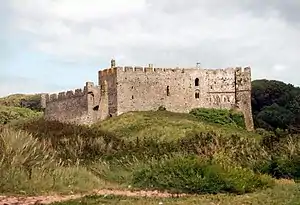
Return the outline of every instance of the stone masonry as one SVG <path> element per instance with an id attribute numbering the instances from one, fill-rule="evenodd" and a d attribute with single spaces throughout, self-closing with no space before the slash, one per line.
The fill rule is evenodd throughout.
<path id="1" fill-rule="evenodd" d="M 251 70 L 249 67 L 243 68 L 209 69 L 193 68 L 153 68 L 151 64 L 147 67 L 117 67 L 112 59 L 110 68 L 102 70 L 98 72 L 99 82 L 97 87 L 92 82 L 87 82 L 83 90 L 80 89 L 63 93 L 42 96 L 42 104 L 45 109 L 45 119 L 66 122 L 82 124 L 91 124 L 99 120 L 103 120 L 109 117 L 116 116 L 131 111 L 142 111 L 157 110 L 160 106 L 164 106 L 168 111 L 179 112 L 188 112 L 194 108 L 202 108 L 235 109 L 243 112 L 247 129 L 253 131 L 253 123 L 251 107 Z"/>

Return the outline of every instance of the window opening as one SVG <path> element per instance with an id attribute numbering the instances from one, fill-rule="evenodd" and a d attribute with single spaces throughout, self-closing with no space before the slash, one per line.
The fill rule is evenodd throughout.
<path id="1" fill-rule="evenodd" d="M 167 96 L 170 96 L 170 93 L 169 86 L 167 86 Z"/>
<path id="2" fill-rule="evenodd" d="M 196 78 L 195 81 L 195 86 L 199 86 L 199 78 Z"/>

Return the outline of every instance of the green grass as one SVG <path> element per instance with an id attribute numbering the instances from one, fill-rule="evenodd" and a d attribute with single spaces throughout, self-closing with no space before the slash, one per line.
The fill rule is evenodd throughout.
<path id="1" fill-rule="evenodd" d="M 20 105 L 21 100 L 32 101 L 40 101 L 40 95 L 38 94 L 27 94 L 29 95 L 23 94 L 15 94 L 0 98 L 0 105 L 7 106 L 19 107 Z"/>
<path id="2" fill-rule="evenodd" d="M 53 203 L 53 205 L 72 205 L 79 204 L 88 205 L 109 204 L 132 205 L 130 204 L 139 205 L 156 205 L 160 204 L 167 205 L 165 204 L 174 205 L 194 205 L 198 204 L 205 205 L 249 205 L 300 205 L 300 186 L 298 185 L 279 184 L 273 188 L 262 191 L 249 194 L 241 195 L 229 195 L 225 194 L 209 195 L 196 196 L 192 197 L 176 198 L 151 198 L 137 197 L 115 196 L 110 195 L 106 196 L 88 196 L 80 199 L 57 203 Z"/>
<path id="3" fill-rule="evenodd" d="M 7 124 L 11 122 L 24 119 L 28 119 L 42 116 L 42 114 L 41 112 L 37 112 L 27 108 L 16 107 L 8 106 L 1 106 L 0 104 L 0 124 Z"/>
<path id="4" fill-rule="evenodd" d="M 28 133 L 23 131 L 16 131 L 6 128 L 2 128 L 0 135 L 0 193 L 9 194 L 34 194 L 32 195 L 55 192 L 59 193 L 84 192 L 88 192 L 92 190 L 110 186 L 115 187 L 114 185 L 94 175 L 87 167 L 80 165 L 65 166 L 57 157 L 56 151 L 45 141 L 40 141 Z"/>
<path id="5" fill-rule="evenodd" d="M 140 173 L 146 170 L 147 176 L 154 177 L 160 177 L 159 183 L 169 182 L 163 180 L 172 178 L 178 173 L 182 174 L 181 182 L 199 188 L 200 192 L 192 189 L 186 192 L 206 193 L 198 187 L 202 178 L 192 177 L 184 174 L 186 169 L 192 173 L 201 172 L 203 167 L 193 167 L 193 164 L 185 164 L 185 159 L 190 156 L 196 156 L 213 161 L 213 166 L 205 166 L 213 172 L 205 172 L 206 184 L 211 185 L 218 184 L 210 193 L 224 192 L 224 187 L 229 192 L 241 193 L 254 191 L 258 188 L 266 188 L 259 178 L 263 166 L 265 174 L 273 174 L 272 170 L 279 170 L 272 162 L 274 154 L 281 159 L 290 159 L 290 167 L 286 172 L 291 172 L 297 168 L 295 161 L 300 156 L 299 139 L 293 137 L 294 141 L 282 141 L 272 148 L 267 149 L 264 144 L 263 136 L 235 126 L 223 126 L 217 123 L 209 122 L 191 114 L 172 113 L 167 111 L 149 111 L 147 112 L 132 112 L 97 123 L 92 126 L 74 125 L 55 122 L 50 122 L 35 118 L 10 123 L 7 128 L 24 130 L 20 132 L 11 131 L 11 133 L 2 132 L 5 139 L 4 147 L 13 149 L 4 152 L 6 165 L 1 167 L 0 187 L 4 187 L 0 192 L 18 193 L 22 190 L 27 193 L 33 194 L 55 192 L 67 193 L 72 192 L 85 192 L 89 190 L 111 187 L 123 188 L 131 185 L 135 188 L 149 188 L 149 186 L 134 186 L 134 179 L 136 173 Z M 173 180 L 173 184 L 163 185 L 164 190 L 178 189 L 179 180 Z M 176 167 L 173 163 L 164 163 L 173 160 L 177 156 L 183 157 L 183 163 Z M 238 168 L 228 171 L 224 170 L 224 165 Z M 16 158 L 15 163 L 9 166 L 10 158 Z M 147 177 L 139 176 L 135 178 L 148 180 Z M 49 159 L 43 159 L 43 156 L 53 156 Z M 31 178 L 28 177 L 31 170 Z"/>
<path id="6" fill-rule="evenodd" d="M 218 124 L 225 126 L 230 126 L 242 128 L 245 128 L 245 124 L 243 114 L 242 112 L 234 111 L 235 110 L 219 109 L 199 108 L 191 110 L 190 114 L 191 114 L 201 120 L 207 122 Z"/>
<path id="7" fill-rule="evenodd" d="M 138 170 L 133 173 L 133 185 L 138 187 L 147 188 L 145 189 L 166 190 L 176 193 L 196 193 L 200 194 L 207 193 L 237 193 L 241 194 L 255 191 L 257 189 L 262 189 L 273 186 L 273 181 L 272 177 L 255 174 L 252 170 L 235 166 L 223 166 L 218 163 L 198 157 L 174 157 L 168 160 L 161 160 L 156 163 Z"/>
<path id="8" fill-rule="evenodd" d="M 203 132 L 207 133 L 212 132 L 218 133 L 222 135 L 229 136 L 234 134 L 243 136 L 248 137 L 252 137 L 259 138 L 259 135 L 251 132 L 248 132 L 242 128 L 238 128 L 229 126 L 223 126 L 219 124 L 212 123 L 206 122 L 190 114 L 174 113 L 166 111 L 146 111 L 144 112 L 132 112 L 126 113 L 116 117 L 113 117 L 105 121 L 98 123 L 94 125 L 102 129 L 113 133 L 118 136 L 127 140 L 133 140 L 147 138 L 151 138 L 156 139 L 173 141 L 177 139 L 183 138 L 190 133 L 199 132 Z"/>

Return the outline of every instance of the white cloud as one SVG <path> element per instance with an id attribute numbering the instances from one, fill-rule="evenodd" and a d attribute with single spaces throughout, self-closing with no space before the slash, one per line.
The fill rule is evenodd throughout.
<path id="1" fill-rule="evenodd" d="M 300 35 L 300 16 L 296 11 L 300 9 L 299 0 L 274 1 L 267 0 L 263 2 L 256 0 L 242 2 L 235 0 L 224 1 L 213 0 L 209 1 L 199 0 L 111 0 L 107 1 L 101 0 L 42 0 L 12 0 L 11 6 L 15 15 L 13 28 L 33 34 L 33 38 L 29 39 L 33 48 L 44 53 L 51 55 L 59 60 L 79 61 L 83 60 L 102 59 L 108 60 L 112 57 L 116 57 L 118 62 L 123 64 L 146 65 L 150 63 L 160 66 L 174 66 L 179 65 L 190 66 L 201 60 L 203 67 L 223 67 L 239 65 L 244 66 L 252 65 L 254 77 L 262 77 L 275 78 L 295 83 L 300 80 L 296 75 L 297 67 L 300 63 L 298 56 L 300 49 L 300 43 L 298 39 Z M 286 70 L 290 71 L 283 74 L 279 72 Z"/>

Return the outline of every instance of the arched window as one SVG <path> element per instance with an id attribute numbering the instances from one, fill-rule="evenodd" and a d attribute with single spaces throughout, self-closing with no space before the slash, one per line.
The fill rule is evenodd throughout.
<path id="1" fill-rule="evenodd" d="M 195 81 L 195 86 L 199 86 L 199 78 L 196 78 Z"/>
<path id="2" fill-rule="evenodd" d="M 195 94 L 195 98 L 197 99 L 201 98 L 200 97 L 199 91 L 196 91 Z"/>
<path id="3" fill-rule="evenodd" d="M 167 96 L 170 96 L 170 93 L 169 86 L 167 86 Z"/>

